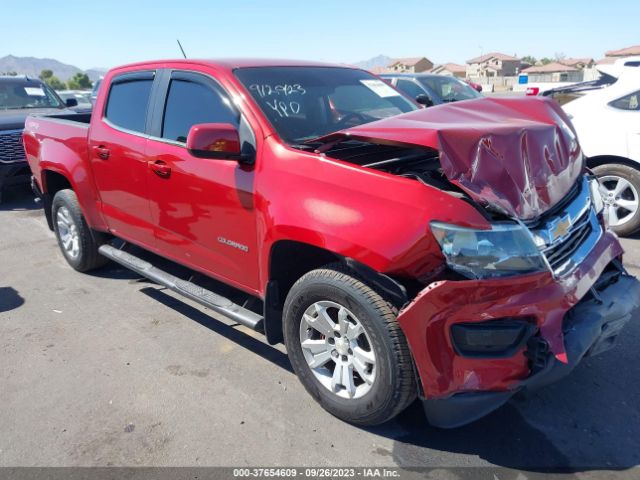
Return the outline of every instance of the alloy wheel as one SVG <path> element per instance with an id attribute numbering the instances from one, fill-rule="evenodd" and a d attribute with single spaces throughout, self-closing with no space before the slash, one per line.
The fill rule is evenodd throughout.
<path id="1" fill-rule="evenodd" d="M 300 323 L 300 342 L 305 359 L 315 378 L 326 388 L 339 397 L 350 399 L 360 398 L 370 391 L 376 379 L 376 356 L 365 328 L 355 315 L 345 307 L 332 301 L 320 301 L 314 303 L 306 309 Z"/>
<path id="2" fill-rule="evenodd" d="M 613 175 L 607 175 L 599 178 L 602 189 L 603 198 L 609 219 L 609 225 L 613 227 L 621 225 L 632 219 L 638 210 L 639 206 L 639 199 L 638 192 L 634 186 L 627 180 L 619 176 Z"/>
<path id="3" fill-rule="evenodd" d="M 69 257 L 74 259 L 78 257 L 80 248 L 79 243 L 79 235 L 74 221 L 68 209 L 64 205 L 57 210 L 56 221 L 58 230 L 58 234 L 63 248 L 66 253 Z"/>

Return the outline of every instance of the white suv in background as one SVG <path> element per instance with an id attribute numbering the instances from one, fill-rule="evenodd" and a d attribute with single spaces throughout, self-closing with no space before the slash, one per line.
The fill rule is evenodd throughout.
<path id="1" fill-rule="evenodd" d="M 629 235 L 640 228 L 640 57 L 623 58 L 610 65 L 604 65 L 598 68 L 603 75 L 600 81 L 578 84 L 544 93 L 557 99 L 569 115 L 577 131 L 580 143 L 584 153 L 588 159 L 588 164 L 599 177 L 602 185 L 611 229 L 622 236 Z"/>

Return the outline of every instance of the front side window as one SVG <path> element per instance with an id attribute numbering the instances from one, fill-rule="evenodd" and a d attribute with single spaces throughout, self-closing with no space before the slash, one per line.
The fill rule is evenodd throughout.
<path id="1" fill-rule="evenodd" d="M 478 98 L 482 96 L 481 94 L 464 82 L 452 77 L 444 76 L 419 77 L 419 80 L 427 89 L 435 94 L 441 101 L 445 103 Z"/>
<path id="2" fill-rule="evenodd" d="M 637 91 L 616 100 L 608 104 L 615 108 L 623 110 L 640 111 L 640 91 Z"/>
<path id="3" fill-rule="evenodd" d="M 280 137 L 286 142 L 297 145 L 309 140 L 346 128 L 411 111 L 418 108 L 393 88 L 378 78 L 362 70 L 336 67 L 254 67 L 236 69 L 234 73 L 258 105 Z"/>
<path id="4" fill-rule="evenodd" d="M 238 115 L 231 106 L 229 99 L 211 86 L 198 82 L 179 79 L 173 79 L 170 84 L 166 102 L 162 130 L 162 138 L 178 142 L 185 143 L 190 129 L 194 125 L 204 123 L 230 123 L 238 126 Z"/>
<path id="5" fill-rule="evenodd" d="M 406 94 L 410 97 L 415 99 L 417 96 L 425 94 L 425 92 L 420 86 L 413 82 L 409 80 L 399 79 L 397 82 L 397 88 Z"/>
<path id="6" fill-rule="evenodd" d="M 105 114 L 105 118 L 115 126 L 136 132 L 144 132 L 148 105 L 153 79 L 134 79 L 123 81 L 116 81 L 111 85 Z"/>

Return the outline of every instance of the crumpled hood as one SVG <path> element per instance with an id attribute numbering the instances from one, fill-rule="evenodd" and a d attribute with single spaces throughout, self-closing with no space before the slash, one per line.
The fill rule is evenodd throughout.
<path id="1" fill-rule="evenodd" d="M 338 139 L 348 137 L 375 143 L 424 146 L 438 150 L 444 173 L 451 182 L 461 188 L 477 202 L 523 220 L 535 218 L 553 206 L 564 197 L 575 183 L 583 168 L 583 162 L 575 131 L 566 115 L 555 101 L 545 98 L 485 98 L 436 106 L 365 124 L 328 135 L 324 140 Z"/>

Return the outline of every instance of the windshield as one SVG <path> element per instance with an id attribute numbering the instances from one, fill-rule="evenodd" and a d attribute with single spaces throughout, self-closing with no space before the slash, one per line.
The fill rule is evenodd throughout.
<path id="1" fill-rule="evenodd" d="M 234 73 L 255 100 L 281 138 L 291 144 L 296 144 L 337 131 L 417 109 L 415 105 L 383 81 L 364 71 L 348 68 L 324 67 L 254 67 L 237 69 Z"/>
<path id="2" fill-rule="evenodd" d="M 8 81 L 0 81 L 0 110 L 17 109 L 42 108 L 61 108 L 62 105 L 56 94 L 52 92 L 49 87 L 39 82 L 25 80 L 21 81 L 12 79 Z"/>
<path id="3" fill-rule="evenodd" d="M 418 79 L 427 89 L 435 94 L 441 101 L 446 103 L 477 98 L 481 97 L 482 95 L 466 83 L 454 78 L 445 76 L 431 76 L 429 77 L 418 77 Z"/>

